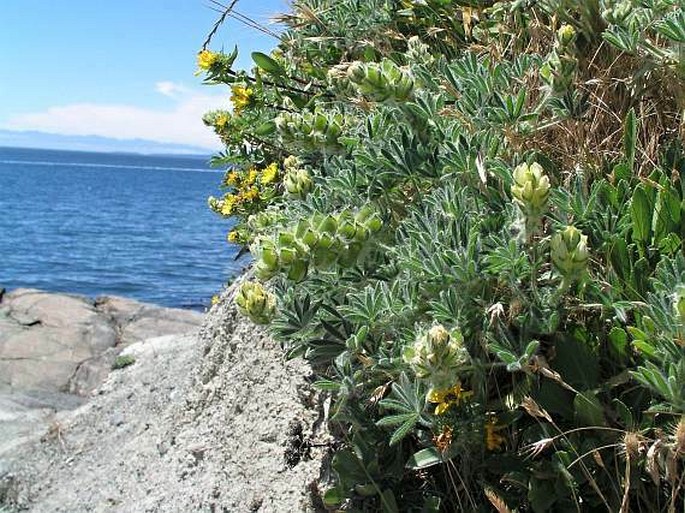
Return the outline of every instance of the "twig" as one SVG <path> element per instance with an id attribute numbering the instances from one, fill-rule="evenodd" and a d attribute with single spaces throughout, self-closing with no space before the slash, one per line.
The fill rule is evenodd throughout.
<path id="1" fill-rule="evenodd" d="M 224 22 L 231 12 L 239 0 L 233 0 L 223 13 L 215 23 L 202 46 L 202 50 L 206 50 L 212 39 L 217 32 L 219 28 Z"/>

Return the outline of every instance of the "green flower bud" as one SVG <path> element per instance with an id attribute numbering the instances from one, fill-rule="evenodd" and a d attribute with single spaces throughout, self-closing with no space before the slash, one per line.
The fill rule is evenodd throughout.
<path id="1" fill-rule="evenodd" d="M 354 237 L 357 242 L 363 242 L 367 240 L 370 236 L 370 231 L 365 225 L 357 224 L 356 229 L 355 237 Z"/>
<path id="2" fill-rule="evenodd" d="M 288 270 L 287 277 L 291 280 L 295 282 L 299 282 L 303 280 L 306 276 L 308 271 L 308 262 L 305 260 L 299 259 L 301 260 L 295 260 L 290 266 Z"/>
<path id="3" fill-rule="evenodd" d="M 463 335 L 457 330 L 450 332 L 440 324 L 431 328 L 403 351 L 403 360 L 408 363 L 418 378 L 428 381 L 433 388 L 449 388 L 457 379 L 458 368 L 468 362 L 469 355 L 463 343 Z"/>
<path id="4" fill-rule="evenodd" d="M 586 270 L 589 257 L 589 252 L 587 246 L 587 236 L 583 235 L 581 231 L 572 226 L 567 226 L 564 230 L 555 234 L 552 239 L 551 244 L 551 256 L 552 262 L 556 270 L 563 276 L 565 280 L 572 281 L 576 280 L 582 276 Z"/>
<path id="5" fill-rule="evenodd" d="M 355 216 L 355 220 L 360 223 L 364 223 L 368 218 L 372 216 L 375 212 L 374 208 L 369 205 L 366 205 L 360 209 Z"/>
<path id="6" fill-rule="evenodd" d="M 370 218 L 365 221 L 365 227 L 372 233 L 377 233 L 383 227 L 383 222 L 379 215 L 375 212 Z"/>
<path id="7" fill-rule="evenodd" d="M 337 219 L 331 215 L 327 215 L 318 226 L 318 231 L 327 233 L 331 235 L 335 235 L 337 231 L 338 225 Z"/>
<path id="8" fill-rule="evenodd" d="M 289 247 L 285 247 L 280 249 L 279 256 L 279 260 L 283 266 L 288 266 L 292 264 L 298 257 L 298 253 L 295 248 Z"/>
<path id="9" fill-rule="evenodd" d="M 272 269 L 277 269 L 279 265 L 278 251 L 273 242 L 269 240 L 262 240 L 256 253 L 261 260 L 267 268 Z"/>
<path id="10" fill-rule="evenodd" d="M 316 246 L 319 240 L 318 234 L 309 228 L 302 237 L 302 241 L 308 248 L 312 248 Z"/>
<path id="11" fill-rule="evenodd" d="M 335 237 L 328 233 L 320 233 L 318 242 L 316 246 L 317 248 L 330 249 L 335 246 Z"/>
<path id="12" fill-rule="evenodd" d="M 262 280 L 268 280 L 277 274 L 279 268 L 274 268 L 267 265 L 262 261 L 258 261 L 255 266 L 255 276 Z"/>
<path id="13" fill-rule="evenodd" d="M 235 300 L 239 309 L 242 314 L 248 316 L 255 324 L 266 324 L 270 323 L 276 312 L 276 300 L 275 296 L 266 290 L 260 282 L 244 282 L 240 288 Z"/>
<path id="14" fill-rule="evenodd" d="M 338 234 L 344 239 L 349 241 L 354 239 L 357 232 L 357 228 L 353 220 L 345 220 L 340 222 L 338 229 Z"/>

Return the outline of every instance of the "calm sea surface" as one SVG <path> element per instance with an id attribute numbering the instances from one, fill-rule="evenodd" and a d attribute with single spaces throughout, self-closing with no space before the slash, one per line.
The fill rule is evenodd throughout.
<path id="1" fill-rule="evenodd" d="M 246 261 L 234 262 L 235 251 L 226 242 L 225 235 L 230 226 L 207 209 L 206 198 L 215 193 L 222 174 L 207 168 L 206 159 L 169 156 L 147 156 L 5 148 L 0 148 L 0 286 L 10 289 L 24 287 L 89 295 L 118 295 L 172 307 L 202 308 L 217 291 L 245 265 Z"/>

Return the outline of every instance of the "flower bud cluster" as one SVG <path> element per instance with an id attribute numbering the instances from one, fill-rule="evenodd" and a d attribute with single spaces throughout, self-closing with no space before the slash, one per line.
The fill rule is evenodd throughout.
<path id="1" fill-rule="evenodd" d="M 284 166 L 286 170 L 283 181 L 286 192 L 290 195 L 298 198 L 303 199 L 310 193 L 313 188 L 314 183 L 309 172 L 305 169 L 299 168 L 300 164 L 297 157 L 292 156 L 285 159 Z"/>
<path id="2" fill-rule="evenodd" d="M 340 113 L 330 113 L 318 111 L 314 112 L 294 113 L 287 112 L 280 115 L 274 120 L 279 134 L 284 141 L 294 143 L 306 150 L 317 150 L 322 149 L 333 152 L 339 151 L 342 147 L 338 139 L 343 132 L 344 116 Z"/>
<path id="3" fill-rule="evenodd" d="M 538 229 L 542 218 L 547 209 L 550 187 L 549 178 L 545 175 L 542 167 L 536 162 L 530 165 L 524 163 L 516 167 L 513 173 L 514 183 L 511 188 L 511 192 L 515 202 L 520 208 L 526 218 L 526 228 L 527 232 L 532 233 Z"/>
<path id="4" fill-rule="evenodd" d="M 412 36 L 407 43 L 407 56 L 410 62 L 419 62 L 425 64 L 430 64 L 436 60 L 431 54 L 429 45 L 422 42 L 418 36 Z"/>
<path id="5" fill-rule="evenodd" d="M 356 264 L 367 242 L 381 229 L 383 224 L 379 215 L 369 206 L 354 214 L 348 211 L 344 211 L 336 215 L 315 214 L 308 219 L 303 219 L 295 226 L 282 231 L 274 238 L 259 239 L 254 243 L 253 253 L 257 259 L 255 271 L 259 278 L 268 279 L 278 273 L 283 273 L 291 280 L 298 282 L 306 277 L 310 266 L 320 269 L 326 269 L 336 264 L 346 268 Z"/>
<path id="6" fill-rule="evenodd" d="M 601 16 L 607 23 L 619 25 L 623 23 L 633 11 L 633 6 L 630 0 L 607 0 L 603 2 L 605 8 L 602 11 Z"/>
<path id="7" fill-rule="evenodd" d="M 555 268 L 563 277 L 568 282 L 574 281 L 582 277 L 586 270 L 589 257 L 589 251 L 587 245 L 587 236 L 582 234 L 582 232 L 573 226 L 568 226 L 562 231 L 557 233 L 552 237 L 551 244 L 551 259 Z"/>
<path id="8" fill-rule="evenodd" d="M 410 345 L 405 348 L 402 356 L 404 361 L 408 363 L 418 378 L 426 380 L 433 389 L 443 389 L 451 387 L 457 380 L 458 368 L 469 361 L 469 354 L 464 345 L 463 336 L 459 330 L 454 330 L 450 332 L 442 325 L 436 325 L 420 336 Z"/>
<path id="9" fill-rule="evenodd" d="M 414 81 L 410 74 L 389 60 L 385 60 L 381 63 L 363 63 L 358 61 L 351 64 L 348 69 L 347 74 L 350 81 L 357 86 L 360 93 L 372 101 L 377 102 L 403 102 L 412 98 L 414 89 Z"/>
<path id="10" fill-rule="evenodd" d="M 241 313 L 249 317 L 255 324 L 267 324 L 271 322 L 276 312 L 276 297 L 271 293 L 267 291 L 261 283 L 257 282 L 244 282 L 240 288 L 235 301 Z"/>

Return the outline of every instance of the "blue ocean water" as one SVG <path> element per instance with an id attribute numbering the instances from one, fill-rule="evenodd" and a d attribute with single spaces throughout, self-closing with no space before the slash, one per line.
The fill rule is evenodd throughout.
<path id="1" fill-rule="evenodd" d="M 167 306 L 199 309 L 208 304 L 210 298 L 246 264 L 245 260 L 235 262 L 235 249 L 226 243 L 225 237 L 230 225 L 208 210 L 206 200 L 209 195 L 218 193 L 217 187 L 221 179 L 221 172 L 207 168 L 206 158 L 93 153 L 9 148 L 0 148 L 0 286 L 10 289 L 22 287 L 89 295 L 118 295 Z"/>

